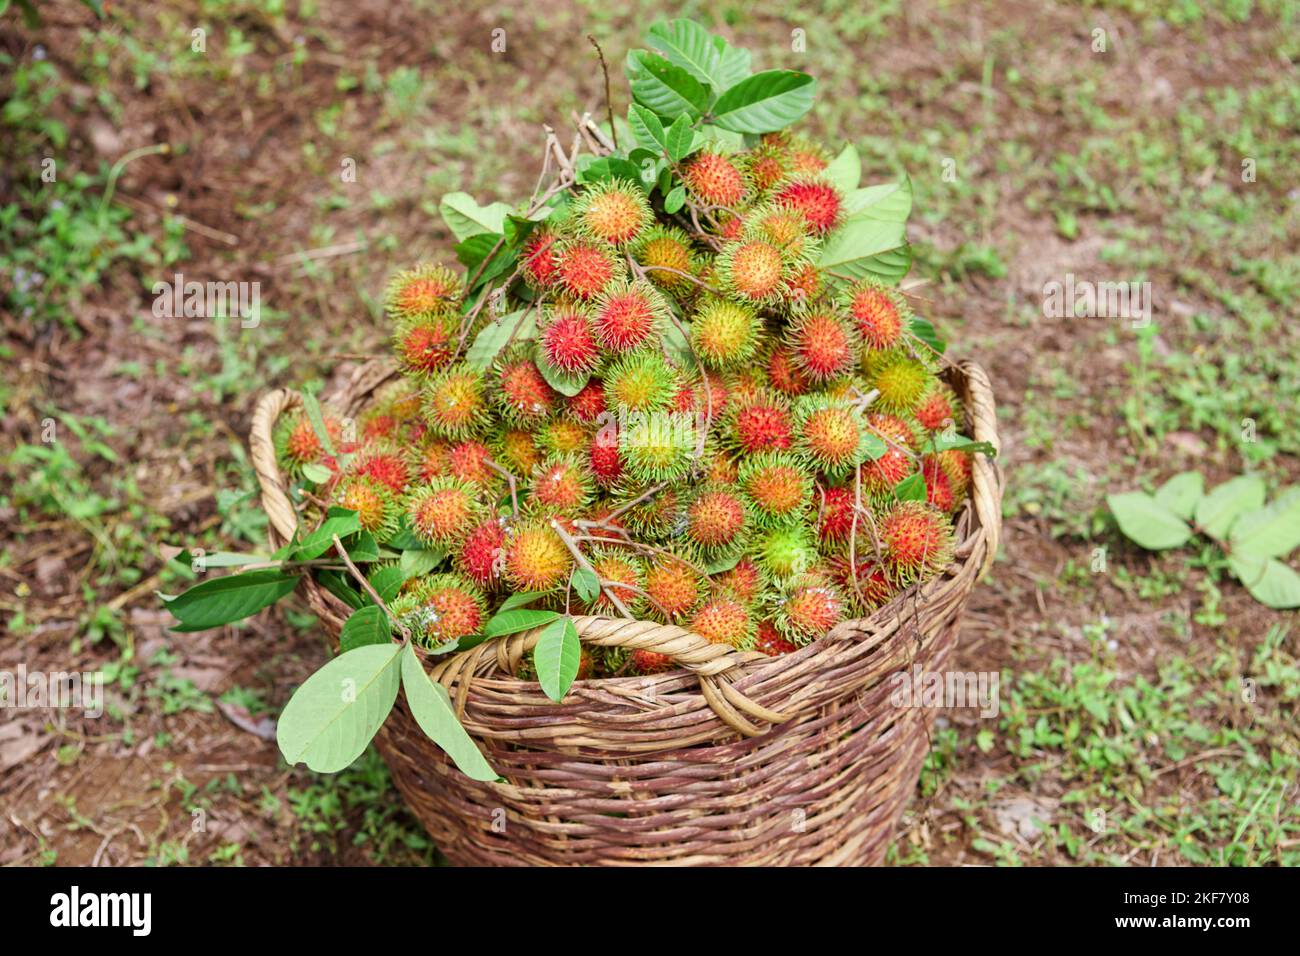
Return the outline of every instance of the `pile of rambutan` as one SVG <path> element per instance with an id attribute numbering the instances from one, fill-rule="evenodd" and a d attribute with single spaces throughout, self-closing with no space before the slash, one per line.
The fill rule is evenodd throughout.
<path id="1" fill-rule="evenodd" d="M 707 124 L 686 147 L 657 144 L 671 117 L 640 118 L 650 137 L 628 156 L 589 123 L 604 156 L 572 170 L 547 197 L 503 221 L 500 234 L 458 235 L 462 270 L 426 264 L 392 277 L 385 300 L 400 379 L 387 385 L 350 430 L 326 413 L 327 443 L 304 415 L 281 423 L 278 449 L 287 473 L 311 481 L 314 500 L 351 509 L 381 545 L 421 553 L 390 609 L 421 645 L 445 651 L 471 644 L 503 601 L 564 613 L 635 617 L 680 625 L 710 641 L 776 656 L 792 652 L 945 571 L 954 558 L 954 517 L 967 499 L 974 445 L 960 436 L 964 411 L 945 379 L 937 341 L 886 272 L 840 273 L 822 255 L 854 225 L 863 190 L 848 188 L 828 149 L 784 130 L 709 137 Z M 580 677 L 655 673 L 673 666 L 662 654 L 585 651 Z M 600 587 L 574 587 L 577 574 Z M 653 159 L 653 182 L 639 173 Z"/>

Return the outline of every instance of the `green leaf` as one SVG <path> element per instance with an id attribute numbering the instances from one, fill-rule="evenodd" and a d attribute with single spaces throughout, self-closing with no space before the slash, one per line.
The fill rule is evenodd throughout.
<path id="1" fill-rule="evenodd" d="M 496 245 L 500 242 L 504 245 L 504 236 L 499 234 L 482 233 L 471 237 L 458 244 L 454 250 L 457 258 L 471 275 L 478 270 L 480 266 L 489 255 L 493 256 L 489 264 L 484 267 L 474 284 L 475 290 L 500 275 L 514 263 L 517 257 L 516 251 L 508 247 L 500 248 Z"/>
<path id="2" fill-rule="evenodd" d="M 547 624 L 559 616 L 557 612 L 531 609 L 511 609 L 511 610 L 499 612 L 490 619 L 484 629 L 484 637 L 489 638 L 521 632 Z"/>
<path id="3" fill-rule="evenodd" d="M 360 646 L 329 661 L 298 688 L 280 715 L 277 727 L 277 740 L 282 754 L 291 766 L 302 762 L 316 772 L 336 772 L 349 766 L 365 749 L 389 713 L 395 701 L 400 679 L 399 659 L 404 645 L 389 642 L 383 645 L 373 644 Z"/>
<path id="4" fill-rule="evenodd" d="M 915 337 L 928 345 L 938 354 L 943 354 L 946 348 L 946 343 L 930 321 L 914 314 L 909 321 L 909 331 Z"/>
<path id="5" fill-rule="evenodd" d="M 322 447 L 328 455 L 332 456 L 336 454 L 329 432 L 325 425 L 321 409 L 315 395 L 309 392 L 302 392 L 301 399 L 304 410 L 316 436 Z"/>
<path id="6" fill-rule="evenodd" d="M 598 576 L 592 571 L 586 568 L 579 566 L 572 571 L 570 582 L 574 590 L 583 601 L 589 604 L 595 600 L 600 593 L 601 587 Z"/>
<path id="7" fill-rule="evenodd" d="M 343 542 L 345 550 L 355 563 L 377 561 L 379 557 L 378 545 L 371 533 L 363 529 L 353 535 L 350 539 Z"/>
<path id="8" fill-rule="evenodd" d="M 315 484 L 322 484 L 329 481 L 333 473 L 326 466 L 313 462 L 303 465 L 301 470 L 303 477 Z"/>
<path id="9" fill-rule="evenodd" d="M 672 119 L 684 114 L 696 121 L 708 107 L 712 98 L 710 89 L 687 71 L 663 58 L 645 51 L 632 50 L 627 54 L 626 71 L 634 98 L 661 117 Z"/>
<path id="10" fill-rule="evenodd" d="M 171 629 L 178 632 L 189 632 L 209 629 L 249 617 L 293 591 L 299 579 L 297 575 L 271 569 L 224 576 L 205 581 L 172 598 L 164 598 L 165 606 L 182 625 Z"/>
<path id="11" fill-rule="evenodd" d="M 1230 540 L 1233 553 L 1244 553 L 1257 558 L 1273 558 L 1282 557 L 1300 545 L 1300 486 L 1294 486 L 1284 491 L 1266 507 L 1242 515 L 1233 526 Z"/>
<path id="12" fill-rule="evenodd" d="M 433 549 L 417 549 L 403 550 L 399 562 L 399 567 L 404 576 L 409 579 L 430 573 L 446 556 L 445 549 L 437 548 Z"/>
<path id="13" fill-rule="evenodd" d="M 913 194 L 910 178 L 905 177 L 898 182 L 884 183 L 862 188 L 849 190 L 845 196 L 844 213 L 847 218 L 871 218 L 895 222 L 906 222 L 910 215 L 913 202 Z"/>
<path id="14" fill-rule="evenodd" d="M 481 207 L 473 197 L 463 192 L 455 192 L 444 195 L 439 205 L 439 212 L 458 242 L 483 233 L 504 234 L 506 216 L 510 213 L 511 207 L 500 201 Z"/>
<path id="15" fill-rule="evenodd" d="M 829 180 L 843 194 L 847 195 L 852 191 L 856 190 L 861 176 L 861 163 L 858 151 L 853 144 L 847 144 L 834 160 L 822 171 L 822 177 Z"/>
<path id="16" fill-rule="evenodd" d="M 1136 492 L 1108 495 L 1107 502 L 1125 536 L 1147 550 L 1164 550 L 1185 544 L 1193 536 L 1193 531 L 1181 518 L 1146 494 Z"/>
<path id="17" fill-rule="evenodd" d="M 771 70 L 755 74 L 732 86 L 720 95 L 711 110 L 714 124 L 735 132 L 756 134 L 780 129 L 800 119 L 812 106 L 816 84 L 814 78 L 802 72 Z"/>
<path id="18" fill-rule="evenodd" d="M 663 125 L 658 116 L 649 108 L 637 103 L 633 103 L 629 106 L 628 119 L 629 126 L 638 143 L 657 157 L 662 152 L 666 150 L 666 133 Z"/>
<path id="19" fill-rule="evenodd" d="M 498 611 L 498 614 L 529 604 L 546 595 L 549 592 L 533 591 L 512 594 L 501 605 Z"/>
<path id="20" fill-rule="evenodd" d="M 408 517 L 404 513 L 399 519 L 398 530 L 387 539 L 387 544 L 391 547 L 398 550 L 413 549 L 422 549 L 426 546 L 423 541 L 414 535 L 410 529 Z"/>
<path id="21" fill-rule="evenodd" d="M 963 435 L 940 432 L 935 434 L 927 445 L 928 449 L 935 452 L 947 450 L 967 451 L 984 455 L 990 458 L 996 457 L 997 451 L 989 441 L 975 441 Z"/>
<path id="22" fill-rule="evenodd" d="M 695 79 L 716 89 L 724 89 L 742 79 L 749 72 L 749 59 L 747 51 L 741 56 L 720 37 L 713 36 L 701 25 L 689 19 L 677 19 L 664 23 L 656 23 L 648 30 L 647 43 L 674 64 L 689 72 Z"/>
<path id="23" fill-rule="evenodd" d="M 345 653 L 357 647 L 368 645 L 388 644 L 391 640 L 391 628 L 387 614 L 376 605 L 370 605 L 354 611 L 345 622 L 340 632 L 340 650 Z"/>
<path id="24" fill-rule="evenodd" d="M 389 564 L 375 569 L 368 577 L 371 586 L 383 601 L 387 602 L 396 597 L 407 578 L 401 566 Z"/>
<path id="25" fill-rule="evenodd" d="M 874 277 L 889 283 L 895 283 L 905 275 L 911 263 L 911 254 L 905 239 L 905 224 L 911 208 L 911 180 L 905 179 L 897 184 L 888 184 L 885 188 L 875 187 L 871 200 L 828 237 L 817 263 L 821 268 L 852 279 Z"/>
<path id="26" fill-rule="evenodd" d="M 1163 484 L 1155 493 L 1154 497 L 1156 501 L 1184 520 L 1191 521 L 1197 505 L 1204 493 L 1204 477 L 1198 472 L 1186 472 L 1175 476 Z"/>
<path id="27" fill-rule="evenodd" d="M 918 501 L 923 502 L 927 500 L 927 489 L 923 475 L 918 472 L 898 482 L 894 488 L 894 495 L 898 501 Z"/>
<path id="28" fill-rule="evenodd" d="M 1224 541 L 1228 536 L 1235 521 L 1244 513 L 1258 509 L 1264 505 L 1266 490 L 1263 480 L 1255 475 L 1244 475 L 1230 480 L 1218 486 L 1203 497 L 1196 505 L 1195 522 L 1203 533 L 1217 541 Z"/>
<path id="29" fill-rule="evenodd" d="M 505 347 L 524 310 L 517 310 L 500 317 L 483 328 L 476 336 L 465 356 L 465 361 L 474 368 L 486 371 Z M 536 310 L 534 309 L 515 334 L 515 341 L 524 341 L 535 337 L 537 333 Z"/>
<path id="30" fill-rule="evenodd" d="M 571 686 L 580 666 L 581 645 L 575 625 L 570 617 L 566 616 L 552 622 L 540 633 L 534 651 L 534 661 L 539 683 L 548 697 L 557 702 L 561 701 Z"/>
<path id="31" fill-rule="evenodd" d="M 534 362 L 544 378 L 551 387 L 565 396 L 571 397 L 578 394 L 590 379 L 590 373 L 578 375 L 563 372 L 550 365 L 539 341 L 534 354 Z"/>
<path id="32" fill-rule="evenodd" d="M 670 215 L 674 214 L 682 208 L 685 202 L 685 189 L 683 185 L 679 184 L 672 189 L 667 195 L 664 200 L 664 211 Z"/>
<path id="33" fill-rule="evenodd" d="M 743 555 L 743 551 L 738 551 L 732 555 L 716 559 L 705 566 L 704 571 L 710 575 L 720 574 L 730 570 L 736 566 Z"/>
<path id="34" fill-rule="evenodd" d="M 695 132 L 691 124 L 685 116 L 679 116 L 665 133 L 665 148 L 669 157 L 675 162 L 679 162 L 686 158 L 693 150 L 695 139 Z"/>
<path id="35" fill-rule="evenodd" d="M 206 553 L 192 560 L 200 562 L 203 569 L 208 570 L 240 566 L 264 562 L 272 559 L 262 555 L 243 554 L 218 551 L 219 552 Z"/>
<path id="36" fill-rule="evenodd" d="M 881 437 L 873 433 L 868 432 L 863 437 L 863 444 L 865 448 L 865 453 L 868 460 L 875 461 L 885 454 L 888 450 L 888 445 Z"/>
<path id="37" fill-rule="evenodd" d="M 332 537 L 337 535 L 341 540 L 361 530 L 360 519 L 356 512 L 339 508 L 331 508 L 324 523 L 300 542 L 293 554 L 293 560 L 302 561 L 315 559 L 334 547 Z"/>
<path id="38" fill-rule="evenodd" d="M 1276 559 L 1265 559 L 1246 554 L 1234 553 L 1227 557 L 1232 571 L 1257 601 L 1272 609 L 1288 609 L 1300 607 L 1300 574 Z"/>
<path id="39" fill-rule="evenodd" d="M 349 606 L 355 609 L 365 606 L 370 600 L 369 596 L 364 594 L 356 589 L 350 576 L 341 571 L 333 570 L 321 570 L 316 574 L 316 578 L 330 593 Z"/>
<path id="40" fill-rule="evenodd" d="M 412 715 L 423 732 L 451 758 L 461 772 L 477 781 L 497 781 L 502 780 L 489 765 L 479 749 L 458 721 L 448 693 L 441 684 L 436 684 L 429 678 L 412 647 L 407 645 L 401 657 L 401 683 Z"/>
<path id="41" fill-rule="evenodd" d="M 579 164 L 577 179 L 578 183 L 588 183 L 617 180 L 635 183 L 643 189 L 647 187 L 641 168 L 629 160 L 615 156 L 594 158 L 586 156 L 586 161 Z"/>

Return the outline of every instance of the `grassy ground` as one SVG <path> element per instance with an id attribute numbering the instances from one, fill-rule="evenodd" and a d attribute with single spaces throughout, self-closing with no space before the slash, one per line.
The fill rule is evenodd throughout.
<path id="1" fill-rule="evenodd" d="M 653 18 L 691 14 L 752 49 L 758 64 L 806 69 L 820 78 L 814 130 L 859 144 L 869 181 L 910 173 L 917 195 L 912 230 L 925 307 L 961 353 L 983 362 L 999 391 L 1007 473 L 1005 554 L 972 600 L 955 667 L 1002 674 L 1000 716 L 947 711 L 892 858 L 902 864 L 1300 863 L 1298 615 L 1262 610 L 1211 553 L 1188 549 L 1154 557 L 1125 543 L 1103 507 L 1106 492 L 1144 488 L 1191 467 L 1215 481 L 1252 469 L 1277 488 L 1300 478 L 1300 238 L 1295 171 L 1300 168 L 1300 5 L 1280 0 L 1060 2 L 745 4 L 445 4 L 368 0 L 115 2 L 103 23 L 77 4 L 43 4 L 39 28 L 0 15 L 2 352 L 0 609 L 5 621 L 0 670 L 105 670 L 110 686 L 107 716 L 94 722 L 59 711 L 7 711 L 0 725 L 0 863 L 406 863 L 436 860 L 436 851 L 403 809 L 373 753 L 334 779 L 285 769 L 265 731 L 294 685 L 322 660 L 321 636 L 302 604 L 220 632 L 173 636 L 153 594 L 184 585 L 174 549 L 260 545 L 264 529 L 243 444 L 252 403 L 265 386 L 323 381 L 384 348 L 377 299 L 388 271 L 451 249 L 435 203 L 449 189 L 510 201 L 532 190 L 543 131 L 603 102 L 588 32 L 616 65 Z M 262 324 L 153 316 L 151 287 L 180 271 L 190 278 L 261 282 Z M 1155 315 L 1147 330 L 1110 318 L 1043 318 L 1043 285 L 1071 274 L 1094 281 L 1150 281 Z"/>

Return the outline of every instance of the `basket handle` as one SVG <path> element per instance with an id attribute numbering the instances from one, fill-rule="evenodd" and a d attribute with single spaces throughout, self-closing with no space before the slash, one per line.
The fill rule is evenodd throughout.
<path id="1" fill-rule="evenodd" d="M 1001 444 L 997 428 L 996 407 L 992 388 L 987 374 L 979 364 L 970 360 L 959 362 L 959 367 L 966 380 L 969 398 L 967 405 L 971 418 L 974 441 L 987 441 L 998 453 L 994 460 L 982 455 L 973 455 L 972 501 L 985 537 L 986 552 L 980 570 L 981 578 L 988 572 L 996 558 L 1000 543 L 1002 527 L 1001 508 L 1003 478 L 1000 464 Z"/>
<path id="2" fill-rule="evenodd" d="M 763 658 L 757 652 L 740 652 L 726 645 L 711 643 L 691 632 L 675 626 L 637 620 L 579 616 L 573 618 L 581 641 L 598 646 L 644 649 L 667 655 L 699 678 L 702 694 L 722 721 L 746 737 L 765 732 L 749 718 L 775 724 L 785 722 L 795 716 L 766 708 L 737 691 L 723 675 L 748 660 Z M 272 436 L 278 416 L 301 404 L 301 396 L 287 389 L 276 389 L 264 395 L 255 406 L 250 429 L 250 453 L 261 490 L 262 504 L 268 518 L 268 531 L 273 551 L 292 539 L 298 518 L 287 493 L 285 480 L 279 469 Z M 439 659 L 429 670 L 430 677 L 457 691 L 456 710 L 462 716 L 472 676 L 484 676 L 496 667 L 511 671 L 522 655 L 536 646 L 539 630 L 486 641 L 469 651 Z"/>

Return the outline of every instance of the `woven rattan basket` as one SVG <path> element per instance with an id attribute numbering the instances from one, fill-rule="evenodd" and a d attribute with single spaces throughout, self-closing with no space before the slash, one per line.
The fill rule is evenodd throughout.
<path id="1" fill-rule="evenodd" d="M 935 711 L 891 704 L 896 672 L 944 669 L 969 593 L 996 555 L 1000 533 L 1001 473 L 993 461 L 976 455 L 971 500 L 957 518 L 958 557 L 947 574 L 902 594 L 868 618 L 844 622 L 823 639 L 781 658 L 733 651 L 672 625 L 593 617 L 575 619 L 580 638 L 588 644 L 650 649 L 673 656 L 682 668 L 662 675 L 577 681 L 561 704 L 550 701 L 537 684 L 512 677 L 515 666 L 537 639 L 532 632 L 494 639 L 464 653 L 425 660 L 432 677 L 446 685 L 467 729 L 506 783 L 478 783 L 461 774 L 415 724 L 401 697 L 376 741 L 405 800 L 451 862 L 466 865 L 868 865 L 881 863 L 920 773 Z M 299 401 L 295 393 L 279 389 L 264 396 L 254 414 L 250 444 L 275 547 L 292 536 L 297 519 L 276 464 L 271 435 L 276 418 Z M 994 402 L 988 379 L 979 366 L 965 362 L 947 374 L 970 414 L 969 435 L 998 447 Z M 384 363 L 362 365 L 331 403 L 342 415 L 355 416 L 394 371 Z M 311 606 L 335 640 L 350 608 L 308 579 L 304 586 Z"/>

